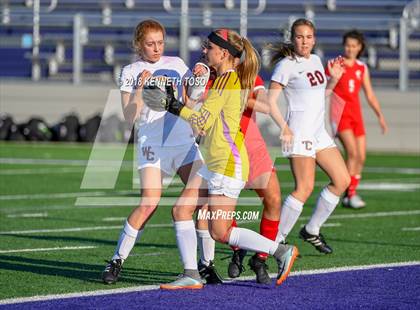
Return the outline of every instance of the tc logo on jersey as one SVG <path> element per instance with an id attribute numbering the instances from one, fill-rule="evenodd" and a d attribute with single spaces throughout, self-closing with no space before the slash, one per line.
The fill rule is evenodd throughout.
<path id="1" fill-rule="evenodd" d="M 312 145 L 313 145 L 312 141 L 305 140 L 307 141 L 302 141 L 302 145 L 303 144 L 305 145 L 305 149 L 308 151 L 311 151 L 312 149 Z"/>
<path id="2" fill-rule="evenodd" d="M 153 161 L 154 159 L 154 155 L 155 153 L 151 151 L 151 146 L 144 146 L 146 147 L 142 147 L 142 151 L 143 157 L 144 157 L 149 161 Z"/>
<path id="3" fill-rule="evenodd" d="M 356 70 L 355 74 L 358 80 L 361 80 L 362 74 L 361 70 Z"/>

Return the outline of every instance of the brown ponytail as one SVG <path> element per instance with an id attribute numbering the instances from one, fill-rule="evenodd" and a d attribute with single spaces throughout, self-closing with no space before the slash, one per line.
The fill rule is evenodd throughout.
<path id="1" fill-rule="evenodd" d="M 248 95 L 254 86 L 256 77 L 260 68 L 260 59 L 258 54 L 248 39 L 240 36 L 237 32 L 230 29 L 219 29 L 215 31 L 219 36 L 223 38 L 223 33 L 227 33 L 227 41 L 234 47 L 239 51 L 242 52 L 241 58 L 231 56 L 234 63 L 239 63 L 236 68 L 240 80 L 242 92 L 241 101 L 241 111 L 245 110 L 248 99 Z"/>

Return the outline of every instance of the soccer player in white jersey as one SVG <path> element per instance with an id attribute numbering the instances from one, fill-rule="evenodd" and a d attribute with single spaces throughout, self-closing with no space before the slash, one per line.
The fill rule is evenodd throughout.
<path id="1" fill-rule="evenodd" d="M 188 77 L 191 73 L 182 58 L 163 56 L 164 49 L 165 29 L 159 22 L 152 20 L 145 20 L 138 24 L 134 32 L 133 46 L 139 56 L 139 60 L 125 67 L 121 75 L 120 88 L 124 115 L 127 121 L 132 123 L 137 122 L 138 128 L 138 142 L 137 147 L 138 155 L 138 166 L 141 182 L 141 200 L 139 206 L 132 211 L 124 225 L 114 254 L 102 274 L 103 281 L 108 284 L 117 282 L 122 267 L 122 263 L 126 260 L 136 241 L 141 235 L 145 225 L 154 213 L 162 194 L 162 180 L 164 176 L 173 176 L 176 172 L 186 185 L 188 179 L 202 166 L 202 157 L 198 149 L 191 127 L 185 120 L 165 111 L 154 111 L 144 104 L 143 97 L 147 95 L 144 86 L 147 81 L 160 78 L 169 79 L 177 86 L 178 94 L 182 94 L 184 78 Z M 193 221 L 178 221 L 176 229 L 177 242 L 186 235 L 195 237 L 196 233 Z M 188 190 L 188 195 L 198 197 L 198 187 Z M 192 277 L 200 279 L 199 274 L 195 271 Z"/>
<path id="2" fill-rule="evenodd" d="M 325 129 L 325 96 L 329 94 L 343 73 L 342 60 L 338 58 L 327 63 L 331 79 L 327 80 L 322 63 L 319 57 L 311 53 L 315 43 L 315 27 L 311 21 L 304 19 L 297 19 L 291 27 L 291 38 L 292 44 L 280 44 L 276 49 L 276 53 L 273 57 L 273 62 L 275 66 L 271 79 L 269 94 L 272 117 L 282 129 L 282 144 L 284 155 L 289 158 L 293 175 L 295 180 L 295 187 L 292 193 L 284 200 L 281 213 L 279 230 L 277 241 L 284 241 L 300 216 L 304 204 L 312 193 L 315 179 L 315 169 L 317 164 L 330 178 L 330 183 L 321 191 L 310 219 L 300 231 L 300 238 L 310 243 L 319 251 L 326 254 L 332 253 L 332 248 L 328 246 L 320 233 L 320 229 L 337 206 L 340 196 L 349 185 L 350 179 L 345 163 L 333 140 Z M 284 92 L 288 106 L 286 125 L 276 104 L 282 90 Z"/>

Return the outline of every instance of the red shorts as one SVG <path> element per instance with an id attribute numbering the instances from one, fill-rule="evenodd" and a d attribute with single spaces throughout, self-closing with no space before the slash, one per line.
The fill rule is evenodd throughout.
<path id="1" fill-rule="evenodd" d="M 340 132 L 351 129 L 356 137 L 363 136 L 366 134 L 362 114 L 359 107 L 359 109 L 354 109 L 349 113 L 345 113 L 348 111 L 344 111 L 337 128 L 337 132 Z"/>
<path id="2" fill-rule="evenodd" d="M 275 171 L 274 165 L 270 155 L 264 142 L 262 143 L 250 143 L 245 138 L 245 142 L 247 149 L 249 161 L 249 174 L 248 181 L 246 185 L 247 189 L 248 188 L 252 187 L 252 184 L 255 179 L 264 174 L 270 172 Z"/>

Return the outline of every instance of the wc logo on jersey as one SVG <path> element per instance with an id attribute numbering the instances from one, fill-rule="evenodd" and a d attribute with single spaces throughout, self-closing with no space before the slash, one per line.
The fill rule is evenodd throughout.
<path id="1" fill-rule="evenodd" d="M 358 80 L 361 80 L 362 74 L 361 70 L 357 70 L 355 73 L 356 76 Z"/>
<path id="2" fill-rule="evenodd" d="M 144 157 L 149 161 L 153 161 L 154 159 L 154 153 L 151 149 L 151 146 L 144 146 L 142 147 L 142 151 L 143 157 Z"/>

